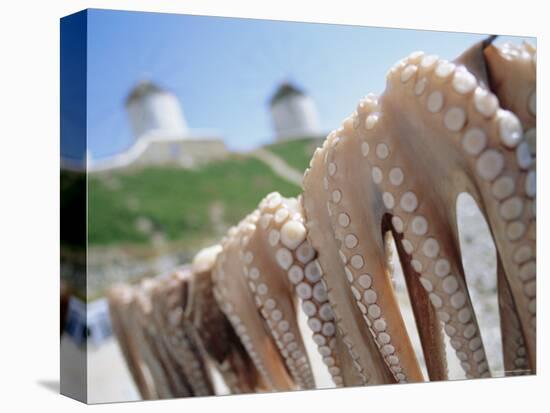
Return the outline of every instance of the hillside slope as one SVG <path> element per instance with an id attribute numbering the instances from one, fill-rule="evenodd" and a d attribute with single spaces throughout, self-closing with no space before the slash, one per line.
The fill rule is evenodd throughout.
<path id="1" fill-rule="evenodd" d="M 137 244 L 146 244 L 157 239 L 182 241 L 190 246 L 195 245 L 205 239 L 219 238 L 232 225 L 236 223 L 255 208 L 260 200 L 268 193 L 276 190 L 287 196 L 295 196 L 300 193 L 300 188 L 278 176 L 262 162 L 254 158 L 241 155 L 232 155 L 228 159 L 204 165 L 195 170 L 176 168 L 149 168 L 132 171 L 117 171 L 90 176 L 88 184 L 88 236 L 90 245 Z"/>
<path id="2" fill-rule="evenodd" d="M 324 136 L 317 138 L 302 138 L 279 142 L 265 146 L 265 149 L 271 152 L 281 158 L 290 166 L 303 173 L 308 166 L 314 151 L 317 147 L 321 146 L 324 139 Z"/>

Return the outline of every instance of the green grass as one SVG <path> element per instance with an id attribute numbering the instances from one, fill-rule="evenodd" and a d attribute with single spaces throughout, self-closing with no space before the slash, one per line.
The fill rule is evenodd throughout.
<path id="1" fill-rule="evenodd" d="M 253 158 L 234 155 L 227 159 L 207 164 L 195 170 L 189 170 L 178 168 L 154 167 L 133 171 L 114 172 L 89 176 L 88 193 L 88 237 L 90 245 L 139 244 L 150 243 L 152 232 L 162 233 L 166 239 L 182 241 L 192 244 L 207 238 L 219 237 L 224 226 L 234 225 L 255 208 L 260 200 L 268 193 L 276 190 L 286 196 L 296 196 L 300 191 L 299 187 L 282 179 L 276 175 L 262 162 Z M 137 220 L 146 220 L 152 225 L 152 231 L 145 232 L 136 225 Z"/>
<path id="2" fill-rule="evenodd" d="M 322 138 L 302 138 L 300 139 L 296 139 L 280 142 L 266 146 L 265 148 L 284 160 L 291 166 L 301 172 L 305 171 L 308 166 L 313 153 L 317 147 L 322 145 Z"/>

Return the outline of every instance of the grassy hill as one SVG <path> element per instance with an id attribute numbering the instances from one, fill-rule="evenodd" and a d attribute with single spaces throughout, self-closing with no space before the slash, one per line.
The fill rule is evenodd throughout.
<path id="1" fill-rule="evenodd" d="M 287 162 L 287 164 L 301 172 L 303 172 L 308 167 L 313 153 L 317 147 L 321 146 L 324 139 L 324 135 L 322 138 L 304 138 L 279 142 L 264 147 Z"/>
<path id="2" fill-rule="evenodd" d="M 76 220 L 65 220 L 62 226 L 63 261 L 67 264 L 64 278 L 69 280 L 73 290 L 82 297 L 90 300 L 102 296 L 106 287 L 117 281 L 134 282 L 159 272 L 159 266 L 173 266 L 188 262 L 199 248 L 217 241 L 224 235 L 229 227 L 236 224 L 256 207 L 261 199 L 270 192 L 277 191 L 286 196 L 297 196 L 301 191 L 300 186 L 277 175 L 268 165 L 252 155 L 233 154 L 225 159 L 190 169 L 174 167 L 155 167 L 109 171 L 88 175 L 88 247 L 87 265 L 88 279 L 76 273 L 80 251 L 75 245 L 82 239 L 83 219 L 85 215 L 86 175 L 67 172 L 61 172 L 61 203 L 63 217 L 76 216 Z M 319 140 L 302 139 L 273 144 L 265 147 L 295 169 L 304 171 Z"/>
<path id="3" fill-rule="evenodd" d="M 247 156 L 233 155 L 225 160 L 204 165 L 195 170 L 176 168 L 149 168 L 132 171 L 117 171 L 90 176 L 88 184 L 88 228 L 89 244 L 103 246 L 118 244 L 149 244 L 153 238 L 160 236 L 167 240 L 177 240 L 188 246 L 196 245 L 205 239 L 220 237 L 228 227 L 236 223 L 255 208 L 260 200 L 268 193 L 276 190 L 287 196 L 296 196 L 300 191 L 299 187 L 284 180 L 275 174 L 261 161 Z"/>

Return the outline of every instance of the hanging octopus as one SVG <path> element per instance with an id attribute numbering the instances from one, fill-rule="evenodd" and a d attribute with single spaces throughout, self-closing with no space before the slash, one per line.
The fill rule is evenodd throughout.
<path id="1" fill-rule="evenodd" d="M 386 91 L 380 97 L 370 96 L 360 102 L 355 113 L 345 121 L 342 127 L 329 135 L 322 148 L 315 153 L 304 180 L 303 202 L 310 242 L 318 252 L 331 304 L 336 305 L 340 331 L 358 351 L 358 360 L 367 373 L 367 382 L 380 383 L 379 370 L 390 369 L 396 381 L 422 381 L 422 375 L 404 326 L 389 277 L 384 237 L 388 232 L 395 238 L 423 347 L 430 380 L 446 379 L 441 327 L 450 339 L 467 377 L 486 377 L 490 375 L 477 321 L 469 295 L 461 262 L 456 215 L 456 198 L 465 191 L 475 199 L 490 226 L 498 253 L 498 283 L 506 370 L 521 368 L 535 370 L 536 291 L 535 286 L 535 178 L 534 139 L 529 140 L 522 131 L 535 135 L 535 52 L 528 45 L 499 49 L 483 41 L 452 62 L 415 52 L 389 70 Z M 383 362 L 372 364 L 365 341 L 379 347 Z M 371 333 L 361 337 L 359 331 L 366 329 Z M 342 302 L 354 303 L 343 309 Z"/>
<path id="2" fill-rule="evenodd" d="M 304 339 L 311 339 L 336 386 L 448 380 L 447 356 L 444 343 L 446 335 L 467 378 L 492 376 L 462 266 L 456 211 L 457 197 L 464 192 L 472 196 L 487 221 L 497 250 L 497 274 L 503 357 L 506 374 L 536 373 L 536 49 L 530 44 L 495 46 L 491 36 L 451 62 L 418 51 L 397 63 L 388 73 L 386 90 L 379 96 L 369 95 L 360 101 L 355 112 L 318 147 L 303 178 L 303 194 L 295 200 L 272 192 L 261 201 L 257 209 L 228 231 L 220 245 L 199 254 L 198 261 L 189 282 L 198 286 L 187 298 L 186 314 L 195 311 L 204 317 L 183 317 L 193 330 L 198 344 L 219 368 L 230 359 L 222 376 L 231 392 L 309 389 L 317 387 Z M 389 246 L 394 241 L 402 268 L 428 376 L 424 376 L 403 319 L 392 280 Z M 228 337 L 225 349 L 213 344 L 218 333 Z M 297 322 L 302 314 L 307 320 L 307 332 Z M 210 311 L 215 322 L 206 322 Z"/>

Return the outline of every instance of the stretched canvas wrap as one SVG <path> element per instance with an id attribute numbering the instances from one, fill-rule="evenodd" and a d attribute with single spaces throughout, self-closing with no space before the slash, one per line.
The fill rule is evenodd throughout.
<path id="1" fill-rule="evenodd" d="M 390 385 L 536 374 L 536 40 L 489 33 L 475 34 L 107 10 L 86 10 L 61 19 L 61 393 L 89 403 L 287 391 L 356 386 Z"/>

